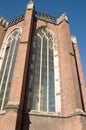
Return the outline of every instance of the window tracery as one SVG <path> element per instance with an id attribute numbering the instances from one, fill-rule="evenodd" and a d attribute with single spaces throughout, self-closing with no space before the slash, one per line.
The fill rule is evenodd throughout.
<path id="1" fill-rule="evenodd" d="M 58 54 L 55 51 L 54 41 L 54 37 L 52 33 L 46 28 L 44 27 L 37 30 L 36 35 L 33 42 L 34 46 L 36 46 L 35 57 L 35 64 L 34 77 L 33 94 L 33 107 L 32 109 L 34 110 L 48 112 L 55 112 L 60 111 L 60 108 L 57 108 L 58 105 L 57 104 L 58 97 L 56 97 L 57 95 L 56 96 L 57 91 L 56 87 L 56 81 L 55 81 L 57 77 L 55 73 L 55 60 L 54 55 Z M 59 73 L 59 70 L 57 70 L 57 73 Z M 59 90 L 59 85 L 58 88 Z M 58 69 L 57 67 L 56 69 Z M 57 109 L 59 110 L 56 110 Z"/>
<path id="2" fill-rule="evenodd" d="M 8 98 L 10 90 L 12 78 L 14 69 L 15 63 L 16 58 L 18 49 L 20 36 L 21 34 L 21 30 L 19 29 L 15 29 L 14 31 L 10 33 L 5 42 L 5 44 L 7 44 L 6 48 L 5 49 L 5 53 L 1 69 L 0 74 L 0 110 L 2 111 L 7 104 L 8 100 Z"/>

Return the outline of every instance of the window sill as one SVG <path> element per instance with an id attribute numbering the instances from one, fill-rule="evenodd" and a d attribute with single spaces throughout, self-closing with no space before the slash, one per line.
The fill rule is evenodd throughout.
<path id="1" fill-rule="evenodd" d="M 6 110 L 2 110 L 1 112 L 0 110 L 0 115 L 4 115 L 6 112 Z"/>
<path id="2" fill-rule="evenodd" d="M 32 110 L 32 111 L 28 113 L 31 115 L 42 116 L 51 117 L 55 117 L 60 116 L 61 113 L 49 112 L 40 111 L 36 111 Z"/>

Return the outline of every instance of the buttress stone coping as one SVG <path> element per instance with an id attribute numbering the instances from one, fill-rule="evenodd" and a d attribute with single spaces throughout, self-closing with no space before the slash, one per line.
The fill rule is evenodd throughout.
<path id="1" fill-rule="evenodd" d="M 9 23 L 4 17 L 0 16 L 0 25 L 4 26 L 4 28 L 7 28 Z"/>
<path id="2" fill-rule="evenodd" d="M 77 38 L 75 36 L 71 36 L 71 39 L 74 44 L 77 44 Z"/>
<path id="3" fill-rule="evenodd" d="M 57 19 L 57 24 L 59 24 L 64 20 L 66 20 L 68 23 L 68 18 L 66 13 L 65 12 L 61 14 Z"/>
<path id="4" fill-rule="evenodd" d="M 32 10 L 34 7 L 34 2 L 31 0 L 27 3 L 27 8 L 25 9 Z"/>

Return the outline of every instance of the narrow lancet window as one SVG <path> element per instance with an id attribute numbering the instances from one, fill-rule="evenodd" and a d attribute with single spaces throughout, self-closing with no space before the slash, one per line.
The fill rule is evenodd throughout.
<path id="1" fill-rule="evenodd" d="M 40 28 L 42 29 L 38 29 L 36 33 L 35 43 L 36 45 L 35 58 L 35 62 L 34 77 L 33 94 L 33 107 L 32 109 L 34 110 L 48 112 L 55 112 L 55 85 L 54 68 L 54 39 L 52 34 L 49 30 L 45 28 Z"/>
<path id="2" fill-rule="evenodd" d="M 17 54 L 19 43 L 19 42 L 21 31 L 20 29 L 16 29 L 11 33 L 10 33 L 6 40 L 4 44 L 5 44 L 6 48 L 5 46 L 5 52 L 2 65 L 0 72 L 0 109 L 1 111 L 5 108 L 3 107 L 6 107 L 8 100 L 8 98 L 10 90 L 12 78 L 15 64 Z"/>

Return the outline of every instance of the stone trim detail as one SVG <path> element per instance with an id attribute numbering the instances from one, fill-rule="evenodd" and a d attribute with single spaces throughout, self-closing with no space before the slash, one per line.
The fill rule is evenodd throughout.
<path id="1" fill-rule="evenodd" d="M 0 18 L 0 25 L 4 26 L 4 28 L 7 28 L 9 24 L 9 23 L 5 18 L 1 17 Z"/>
<path id="2" fill-rule="evenodd" d="M 41 13 L 42 12 L 35 11 L 35 16 L 38 20 L 39 19 L 49 22 L 53 24 L 58 24 L 62 22 L 64 20 L 66 20 L 68 23 L 68 18 L 66 14 L 67 13 L 64 13 L 59 17 L 58 18 L 51 16 L 47 14 Z M 13 20 L 7 21 L 5 18 L 1 17 L 0 18 L 0 24 L 6 28 L 10 27 L 24 20 L 25 16 L 25 13 L 21 15 L 16 17 L 17 18 L 11 19 Z M 27 5 L 27 9 L 30 9 L 28 10 L 33 9 L 34 5 L 34 4 L 31 0 Z"/>
<path id="3" fill-rule="evenodd" d="M 45 14 L 41 12 L 35 11 L 35 16 L 37 19 L 41 19 L 48 22 L 55 24 L 56 24 L 56 18 L 52 16 Z"/>
<path id="4" fill-rule="evenodd" d="M 71 36 L 71 39 L 74 44 L 77 44 L 77 38 L 75 36 Z"/>
<path id="5" fill-rule="evenodd" d="M 6 110 L 2 110 L 4 111 L 0 111 L 0 115 L 4 115 L 6 112 Z"/>
<path id="6" fill-rule="evenodd" d="M 34 2 L 31 0 L 30 0 L 27 5 L 27 8 L 25 9 L 32 10 L 34 7 Z"/>
<path id="7" fill-rule="evenodd" d="M 24 20 L 25 14 L 22 14 L 13 19 L 9 21 L 9 25 L 8 26 L 10 27 Z"/>
<path id="8" fill-rule="evenodd" d="M 7 107 L 6 105 L 5 109 L 18 109 L 19 107 L 19 102 L 8 102 Z"/>
<path id="9" fill-rule="evenodd" d="M 20 41 L 19 45 L 20 44 L 28 44 L 28 41 Z"/>
<path id="10" fill-rule="evenodd" d="M 62 15 L 57 18 L 57 24 L 59 24 L 64 20 L 66 20 L 68 23 L 68 18 L 65 12 L 62 14 Z"/>
<path id="11" fill-rule="evenodd" d="M 40 116 L 50 117 L 63 118 L 71 118 L 77 116 L 82 116 L 86 117 L 86 113 L 81 110 L 77 110 L 79 111 L 75 110 L 77 111 L 73 113 L 73 114 L 65 116 L 63 116 L 59 113 L 48 113 L 40 112 L 32 111 L 27 114 L 33 115 Z"/>

